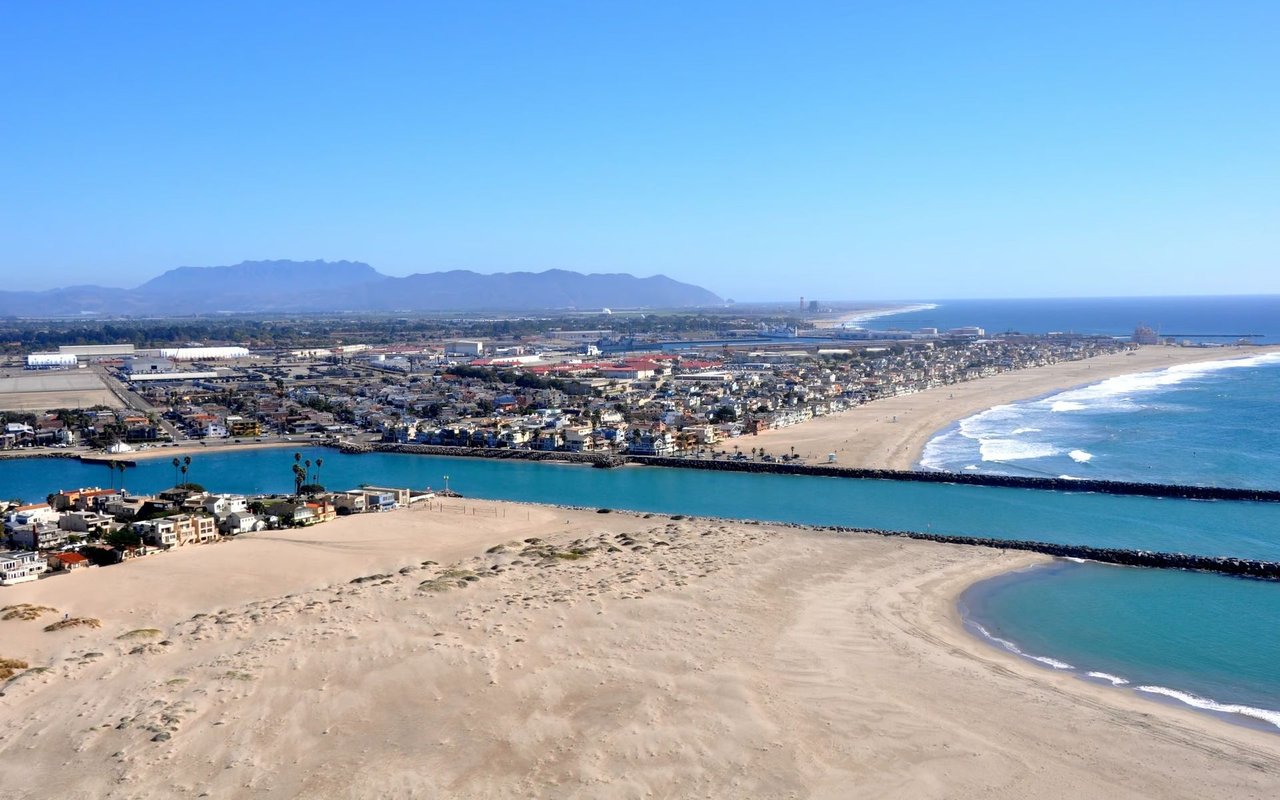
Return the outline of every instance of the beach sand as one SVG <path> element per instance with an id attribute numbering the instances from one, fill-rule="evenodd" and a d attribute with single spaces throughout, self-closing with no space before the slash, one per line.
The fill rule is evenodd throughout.
<path id="1" fill-rule="evenodd" d="M 727 441 L 721 447 L 737 445 L 745 452 L 757 446 L 778 457 L 793 451 L 811 465 L 826 465 L 828 453 L 836 453 L 837 461 L 831 466 L 905 470 L 916 468 L 926 443 L 949 424 L 992 407 L 1092 383 L 1120 375 L 1151 371 L 1181 364 L 1254 356 L 1280 350 L 1276 347 L 1227 347 L 1211 349 L 1147 346 L 1130 355 L 1119 354 L 1014 371 L 972 381 L 879 400 L 837 414 L 813 419 L 801 424 Z"/>
<path id="2" fill-rule="evenodd" d="M 0 657 L 23 658 L 47 671 L 22 673 L 4 686 L 0 706 L 0 783 L 7 798 L 297 797 L 1134 797 L 1273 797 L 1280 789 L 1280 737 L 1053 673 L 986 645 L 964 632 L 954 611 L 956 595 L 977 578 L 1045 560 L 1028 554 L 786 527 L 466 501 L 427 510 L 345 518 L 314 529 L 263 534 L 1 590 L 0 605 L 27 602 L 57 608 L 35 621 L 0 621 Z M 102 626 L 42 632 L 65 613 L 95 617 Z"/>

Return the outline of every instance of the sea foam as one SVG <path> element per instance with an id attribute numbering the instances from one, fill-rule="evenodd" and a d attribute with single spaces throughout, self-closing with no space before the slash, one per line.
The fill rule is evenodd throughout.
<path id="1" fill-rule="evenodd" d="M 926 444 L 921 459 L 922 467 L 941 470 L 956 469 L 980 459 L 986 463 L 1024 461 L 1066 455 L 1078 463 L 1086 463 L 1092 456 L 1086 449 L 1067 447 L 1068 436 L 1076 438 L 1090 429 L 1083 419 L 1093 414 L 1129 413 L 1166 407 L 1156 401 L 1159 393 L 1177 385 L 1204 378 L 1217 372 L 1255 367 L 1280 363 L 1280 352 L 1255 356 L 1172 366 L 1156 370 L 1112 377 L 1090 385 L 1056 393 L 1038 400 L 996 406 L 961 420 L 951 429 L 935 437 Z"/>
<path id="2" fill-rule="evenodd" d="M 1160 686 L 1146 685 L 1141 685 L 1134 688 L 1138 691 L 1168 697 L 1198 709 L 1230 714 L 1236 714 L 1264 721 L 1280 728 L 1280 711 L 1272 710 L 1237 704 L 1224 704 L 1211 699 L 1204 698 L 1188 693 Z"/>
<path id="3" fill-rule="evenodd" d="M 847 317 L 843 323 L 843 327 L 857 327 L 862 323 L 876 319 L 892 316 L 936 309 L 939 305 L 932 303 L 921 303 L 867 311 Z"/>
<path id="4" fill-rule="evenodd" d="M 1095 671 L 1090 671 L 1085 674 L 1090 677 L 1110 682 L 1114 686 L 1122 686 L 1127 685 L 1131 682 L 1126 679 L 1105 672 Z"/>
<path id="5" fill-rule="evenodd" d="M 990 633 L 985 627 L 978 623 L 970 621 L 974 628 L 980 632 L 984 637 L 1010 652 L 1028 659 L 1041 663 L 1058 670 L 1071 670 L 1075 668 L 1070 664 L 1050 657 L 1032 655 L 1022 650 L 1013 642 Z"/>
<path id="6" fill-rule="evenodd" d="M 1043 458 L 1059 454 L 1060 450 L 1052 445 L 1015 439 L 987 438 L 979 441 L 979 451 L 983 461 L 992 462 L 1002 462 Z"/>

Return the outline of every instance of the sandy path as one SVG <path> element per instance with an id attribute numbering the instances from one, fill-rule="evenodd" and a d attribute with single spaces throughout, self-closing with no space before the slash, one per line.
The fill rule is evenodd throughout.
<path id="1" fill-rule="evenodd" d="M 1204 349 L 1164 347 L 1145 347 L 1131 355 L 1119 354 L 1022 370 L 903 396 L 878 400 L 836 415 L 818 418 L 802 424 L 732 441 L 746 451 L 759 446 L 776 456 L 794 451 L 812 465 L 822 465 L 831 452 L 837 453 L 837 466 L 907 470 L 915 467 L 928 440 L 950 424 L 994 406 L 1093 383 L 1115 376 L 1165 368 L 1173 365 L 1250 356 L 1280 350 L 1276 347 L 1239 347 Z"/>
<path id="2" fill-rule="evenodd" d="M 976 577 L 1040 560 L 982 549 L 764 526 L 507 506 L 505 519 L 409 512 L 343 520 L 306 532 L 306 539 L 235 543 L 174 553 L 151 562 L 220 559 L 252 569 L 245 583 L 225 583 L 226 569 L 196 573 L 138 564 L 42 583 L 37 597 L 57 606 L 53 583 L 81 604 L 94 597 L 103 628 L 34 635 L 44 673 L 18 676 L 0 699 L 0 781 L 8 797 L 111 798 L 174 797 L 689 797 L 1271 797 L 1280 789 L 1280 738 L 1065 678 L 996 652 L 963 633 L 954 617 L 954 595 Z M 141 621 L 133 604 L 102 591 L 132 569 L 151 573 L 155 635 L 117 639 Z M 21 641 L 11 633 L 41 622 L 0 622 L 6 649 Z M 353 584 L 376 566 L 379 577 Z"/>

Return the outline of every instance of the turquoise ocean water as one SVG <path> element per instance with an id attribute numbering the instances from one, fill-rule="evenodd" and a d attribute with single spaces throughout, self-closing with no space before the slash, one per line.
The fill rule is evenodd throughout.
<path id="1" fill-rule="evenodd" d="M 1269 727 L 1280 728 L 1280 584 L 1185 572 L 1128 569 L 1094 564 L 1066 563 L 994 579 L 972 588 L 960 602 L 970 628 L 993 643 L 1053 668 L 1074 670 L 1084 678 L 1112 683 L 1120 689 L 1183 703 Z M 960 422 L 931 441 L 921 459 L 924 468 L 1014 474 L 1280 488 L 1280 428 L 1273 424 L 1280 393 L 1280 355 L 1174 368 L 1118 378 L 1029 401 L 993 408 Z M 1205 534 L 1227 547 L 1239 546 L 1224 517 L 1198 521 Z"/>

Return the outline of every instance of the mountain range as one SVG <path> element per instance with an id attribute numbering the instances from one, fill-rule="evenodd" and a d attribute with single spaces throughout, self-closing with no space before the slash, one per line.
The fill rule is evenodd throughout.
<path id="1" fill-rule="evenodd" d="M 605 308 L 670 308 L 721 305 L 724 300 L 708 290 L 659 275 L 642 279 L 625 273 L 587 274 L 562 270 L 484 274 L 463 270 L 423 273 L 401 277 L 385 276 L 366 263 L 346 261 L 276 261 L 245 262 L 232 266 L 174 268 L 132 289 L 78 286 L 42 291 L 0 291 L 0 313 L 26 317 L 140 314 L 151 316 L 174 316 L 205 313 L 493 311 L 589 310 Z"/>

